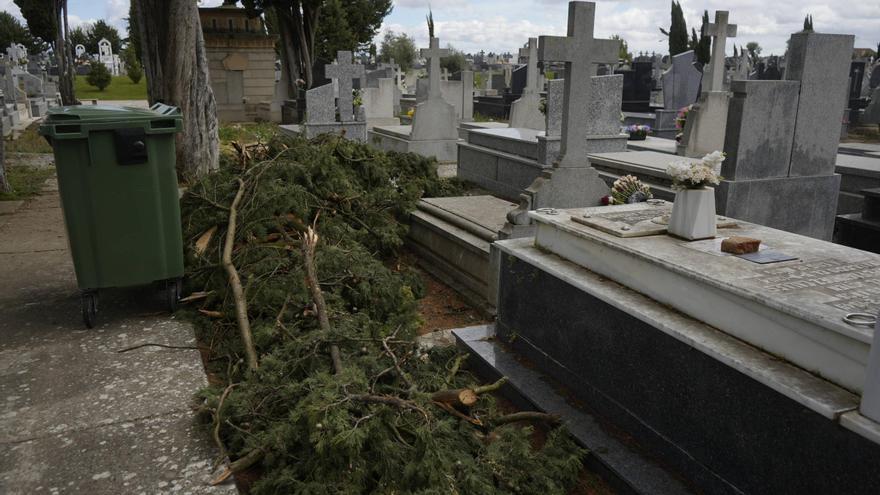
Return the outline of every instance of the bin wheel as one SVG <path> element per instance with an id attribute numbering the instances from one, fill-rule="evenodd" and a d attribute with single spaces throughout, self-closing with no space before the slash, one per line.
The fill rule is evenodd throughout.
<path id="1" fill-rule="evenodd" d="M 166 300 L 166 306 L 170 313 L 174 313 L 178 307 L 178 303 L 180 299 L 182 290 L 182 281 L 179 279 L 173 279 L 166 282 L 165 296 Z"/>
<path id="2" fill-rule="evenodd" d="M 86 292 L 82 294 L 81 299 L 82 315 L 85 326 L 90 329 L 95 327 L 98 309 L 98 298 L 96 292 Z"/>

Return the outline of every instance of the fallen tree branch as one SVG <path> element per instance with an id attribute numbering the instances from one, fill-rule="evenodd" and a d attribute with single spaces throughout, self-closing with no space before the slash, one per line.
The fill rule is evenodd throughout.
<path id="1" fill-rule="evenodd" d="M 314 260 L 316 246 L 318 242 L 319 238 L 313 227 L 308 227 L 306 231 L 302 235 L 302 248 L 303 260 L 305 267 L 307 285 L 315 305 L 320 327 L 322 331 L 329 334 L 331 330 L 325 300 L 322 291 L 320 287 Z M 333 366 L 335 374 L 341 374 L 343 369 L 339 347 L 335 344 L 331 344 L 330 349 Z"/>
<path id="2" fill-rule="evenodd" d="M 243 196 L 245 185 L 243 180 L 238 178 L 239 189 L 230 207 L 228 225 L 225 242 L 223 247 L 222 264 L 227 274 L 234 298 L 237 320 L 247 359 L 249 369 L 255 372 L 258 368 L 258 361 L 247 312 L 247 304 L 239 275 L 232 261 L 232 255 L 236 230 L 237 208 Z"/>
<path id="3" fill-rule="evenodd" d="M 479 397 L 472 389 L 464 389 L 444 390 L 436 392 L 431 396 L 431 400 L 435 402 L 449 405 L 469 407 L 476 403 Z"/>
<path id="4" fill-rule="evenodd" d="M 450 405 L 446 403 L 440 402 L 435 401 L 434 404 L 443 409 L 451 414 L 477 426 L 482 426 L 482 422 L 478 418 L 474 418 L 463 413 L 462 413 Z"/>
<path id="5" fill-rule="evenodd" d="M 235 461 L 228 464 L 223 472 L 210 482 L 211 486 L 215 486 L 222 483 L 232 475 L 245 470 L 252 466 L 261 460 L 265 454 L 264 450 L 257 448 Z"/>
<path id="6" fill-rule="evenodd" d="M 507 383 L 508 379 L 507 377 L 503 377 L 493 384 L 477 387 L 472 390 L 478 395 L 482 395 L 496 391 L 502 387 L 503 385 Z"/>
<path id="7" fill-rule="evenodd" d="M 448 386 L 454 379 L 460 368 L 460 367 L 467 355 L 459 354 L 456 358 L 450 371 L 444 383 Z"/>
<path id="8" fill-rule="evenodd" d="M 348 399 L 359 402 L 381 404 L 393 406 L 402 409 L 409 409 L 417 411 L 423 414 L 427 421 L 428 417 L 427 412 L 416 404 L 414 402 L 387 395 L 376 395 L 361 394 L 357 395 L 352 395 L 348 396 Z"/>
<path id="9" fill-rule="evenodd" d="M 118 353 L 123 353 L 127 352 L 141 348 L 151 346 L 171 349 L 188 350 L 209 350 L 208 348 L 195 346 L 178 346 L 162 344 L 154 343 L 145 343 L 129 347 L 116 351 Z"/>
<path id="10" fill-rule="evenodd" d="M 221 412 L 224 402 L 231 391 L 238 383 L 233 383 L 226 387 L 221 395 L 216 409 L 214 413 L 214 420 L 213 437 L 222 457 L 227 457 L 228 455 L 224 445 L 220 437 Z"/>
<path id="11" fill-rule="evenodd" d="M 544 422 L 552 424 L 558 424 L 561 422 L 561 418 L 557 415 L 531 411 L 525 411 L 510 414 L 493 419 L 490 423 L 494 426 L 500 426 L 506 424 L 522 421 L 529 421 Z"/>

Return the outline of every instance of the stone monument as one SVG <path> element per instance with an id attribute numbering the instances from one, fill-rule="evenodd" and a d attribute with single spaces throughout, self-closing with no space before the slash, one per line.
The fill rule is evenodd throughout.
<path id="1" fill-rule="evenodd" d="M 597 205 L 602 197 L 608 193 L 609 188 L 585 157 L 589 153 L 586 123 L 591 120 L 590 112 L 595 111 L 589 104 L 594 85 L 594 78 L 597 64 L 605 63 L 610 64 L 617 63 L 620 44 L 617 40 L 594 39 L 595 3 L 574 1 L 569 3 L 567 37 L 541 36 L 539 42 L 538 60 L 542 62 L 564 62 L 566 77 L 564 81 L 560 150 L 559 160 L 534 181 L 520 198 L 520 206 L 508 215 L 508 222 L 513 225 L 526 226 L 530 224 L 527 211 L 547 207 L 565 208 Z"/>
<path id="2" fill-rule="evenodd" d="M 723 150 L 730 93 L 724 89 L 725 63 L 725 49 L 727 37 L 736 37 L 737 25 L 728 23 L 729 12 L 725 11 L 715 11 L 715 22 L 705 26 L 705 35 L 712 36 L 712 55 L 703 78 L 703 90 L 698 101 L 689 113 L 682 142 L 686 157 L 700 157 L 717 150 Z"/>
<path id="3" fill-rule="evenodd" d="M 441 92 L 441 81 L 440 58 L 448 55 L 449 50 L 440 48 L 439 38 L 431 38 L 429 48 L 420 50 L 421 57 L 429 59 L 427 98 L 416 105 L 411 126 L 376 126 L 370 132 L 370 141 L 386 151 L 414 152 L 426 156 L 432 156 L 441 162 L 453 162 L 457 159 L 456 145 L 458 141 L 456 126 L 456 108 L 444 99 Z"/>
<path id="4" fill-rule="evenodd" d="M 520 57 L 527 57 L 527 64 L 526 83 L 520 98 L 512 103 L 510 117 L 510 127 L 517 128 L 543 129 L 545 125 L 545 119 L 540 110 L 541 101 L 540 94 L 543 84 L 543 78 L 537 67 L 537 49 L 538 42 L 537 38 L 529 38 L 528 48 L 520 49 Z"/>
<path id="5" fill-rule="evenodd" d="M 820 239 L 830 240 L 833 234 L 841 177 L 834 173 L 840 132 L 839 123 L 843 117 L 848 86 L 848 71 L 854 39 L 851 35 L 823 34 L 810 32 L 792 34 L 787 62 L 786 80 L 747 80 L 733 81 L 731 87 L 733 95 L 730 101 L 724 147 L 727 157 L 722 167 L 723 182 L 716 188 L 716 206 L 719 214 Z"/>

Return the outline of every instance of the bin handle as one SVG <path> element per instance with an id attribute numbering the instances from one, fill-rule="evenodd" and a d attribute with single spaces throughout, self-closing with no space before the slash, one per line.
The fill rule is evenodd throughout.
<path id="1" fill-rule="evenodd" d="M 174 114 L 179 113 L 179 108 L 174 106 L 167 105 L 162 103 L 156 103 L 150 107 L 150 110 L 165 115 Z"/>

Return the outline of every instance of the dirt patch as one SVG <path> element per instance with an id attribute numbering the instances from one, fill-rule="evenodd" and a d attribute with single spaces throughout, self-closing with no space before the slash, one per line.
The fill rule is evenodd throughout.
<path id="1" fill-rule="evenodd" d="M 490 322 L 480 312 L 465 302 L 459 293 L 424 270 L 417 265 L 415 255 L 407 252 L 401 260 L 419 273 L 425 285 L 425 297 L 419 301 L 418 310 L 423 322 L 419 332 L 419 336 L 437 331 L 484 324 Z"/>

